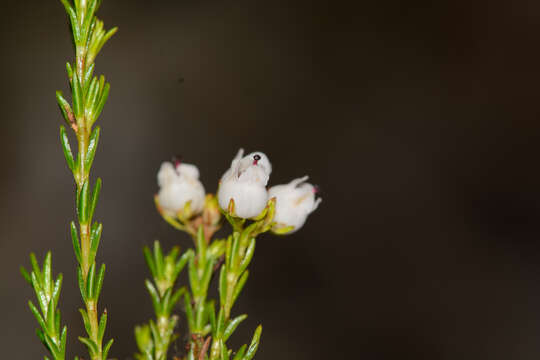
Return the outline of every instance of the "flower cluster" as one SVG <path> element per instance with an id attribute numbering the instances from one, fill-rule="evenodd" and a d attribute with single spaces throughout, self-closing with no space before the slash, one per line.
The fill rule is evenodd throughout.
<path id="1" fill-rule="evenodd" d="M 241 148 L 221 178 L 217 193 L 217 201 L 221 210 L 230 218 L 258 220 L 262 217 L 269 204 L 273 202 L 274 207 L 271 228 L 273 232 L 281 234 L 295 232 L 303 226 L 309 214 L 316 210 L 322 199 L 316 197 L 317 191 L 316 187 L 307 182 L 308 176 L 292 180 L 289 184 L 277 185 L 267 189 L 269 178 L 272 171 L 272 166 L 267 156 L 261 152 L 253 152 L 244 156 L 244 152 Z M 175 217 L 184 220 L 203 213 L 209 196 L 205 194 L 204 188 L 199 179 L 199 172 L 196 166 L 175 161 L 174 164 L 166 161 L 162 164 L 157 176 L 160 189 L 156 199 L 160 211 L 164 216 Z"/>

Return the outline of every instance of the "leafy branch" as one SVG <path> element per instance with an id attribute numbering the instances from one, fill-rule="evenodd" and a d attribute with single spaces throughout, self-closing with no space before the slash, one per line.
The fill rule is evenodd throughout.
<path id="1" fill-rule="evenodd" d="M 37 331 L 38 336 L 50 353 L 54 360 L 65 360 L 67 328 L 65 325 L 60 331 L 60 312 L 57 308 L 63 277 L 60 273 L 55 281 L 52 276 L 51 252 L 48 252 L 44 260 L 41 270 L 37 260 L 33 252 L 30 256 L 32 270 L 30 274 L 24 267 L 20 268 L 22 275 L 33 288 L 39 305 L 39 310 L 32 301 L 28 302 L 29 308 L 36 319 L 40 327 Z"/>
<path id="2" fill-rule="evenodd" d="M 165 256 L 163 255 L 159 241 L 154 242 L 153 253 L 147 246 L 143 249 L 145 258 L 153 278 L 153 284 L 150 280 L 146 280 L 145 285 L 150 295 L 156 316 L 156 321 L 150 320 L 149 324 L 135 327 L 135 337 L 140 353 L 135 355 L 137 360 L 166 360 L 168 349 L 170 344 L 175 338 L 174 330 L 178 321 L 178 316 L 172 315 L 172 311 L 177 303 L 185 292 L 185 287 L 174 290 L 174 286 L 180 273 L 185 266 L 193 257 L 193 250 L 188 250 L 179 259 L 180 247 L 175 247 Z"/>
<path id="3" fill-rule="evenodd" d="M 73 156 L 65 126 L 60 126 L 60 139 L 68 167 L 73 174 L 76 186 L 76 206 L 79 230 L 74 222 L 71 223 L 71 232 L 74 249 L 78 264 L 78 282 L 85 308 L 80 310 L 88 337 L 78 337 L 87 347 L 92 360 L 105 360 L 113 341 L 111 338 L 104 347 L 103 340 L 107 319 L 106 309 L 98 320 L 98 299 L 102 288 L 106 265 L 97 266 L 95 260 L 102 232 L 102 224 L 92 221 L 101 188 L 101 181 L 99 177 L 91 191 L 90 183 L 90 170 L 92 166 L 99 140 L 100 127 L 92 128 L 101 113 L 108 97 L 110 87 L 103 76 L 94 76 L 95 59 L 105 43 L 117 31 L 116 27 L 106 32 L 103 23 L 94 15 L 101 4 L 101 0 L 61 0 L 67 13 L 71 26 L 73 43 L 75 50 L 75 60 L 73 64 L 67 63 L 66 67 L 71 90 L 72 106 L 67 102 L 59 90 L 56 94 L 58 104 L 66 122 L 74 131 L 77 139 L 78 149 L 77 157 Z"/>

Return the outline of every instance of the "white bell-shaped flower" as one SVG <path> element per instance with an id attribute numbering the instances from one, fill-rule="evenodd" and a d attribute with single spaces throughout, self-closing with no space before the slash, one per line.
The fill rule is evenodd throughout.
<path id="1" fill-rule="evenodd" d="M 253 218 L 260 214 L 264 209 L 268 200 L 268 194 L 266 187 L 272 168 L 267 156 L 261 152 L 253 152 L 246 156 L 243 156 L 244 152 L 241 148 L 233 160 L 230 167 L 221 178 L 217 196 L 220 207 L 225 210 L 229 210 L 229 204 L 232 199 L 234 203 L 234 215 L 243 218 Z"/>
<path id="2" fill-rule="evenodd" d="M 190 201 L 190 209 L 192 214 L 196 214 L 201 213 L 204 207 L 205 197 L 205 191 L 203 186 L 199 180 L 199 173 L 198 169 L 195 165 L 180 163 L 174 165 L 169 162 L 163 162 L 157 176 L 158 182 L 160 189 L 158 195 L 158 200 L 161 207 L 166 214 L 172 216 L 176 216 L 179 211 L 184 210 L 185 205 Z"/>
<path id="3" fill-rule="evenodd" d="M 300 229 L 304 224 L 309 214 L 316 210 L 322 199 L 316 198 L 317 188 L 306 182 L 309 176 L 305 176 L 294 180 L 287 184 L 273 186 L 269 190 L 269 198 L 276 198 L 274 221 L 276 224 L 273 228 L 274 231 L 278 232 L 289 227 L 293 227 L 291 233 Z"/>

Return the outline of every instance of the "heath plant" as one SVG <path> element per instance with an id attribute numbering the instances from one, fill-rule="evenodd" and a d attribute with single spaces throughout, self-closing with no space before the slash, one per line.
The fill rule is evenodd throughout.
<path id="1" fill-rule="evenodd" d="M 165 253 L 158 241 L 142 250 L 152 278 L 145 281 L 156 317 L 134 329 L 138 350 L 134 357 L 139 360 L 168 360 L 171 344 L 181 338 L 187 339 L 184 353 L 174 355 L 176 360 L 249 360 L 255 357 L 260 341 L 262 326 L 256 328 L 250 342 L 234 350 L 227 342 L 240 324 L 247 318 L 247 314 L 237 315 L 234 306 L 249 278 L 249 266 L 253 260 L 258 235 L 267 232 L 284 235 L 298 231 L 322 200 L 316 196 L 317 188 L 307 182 L 307 176 L 293 180 L 287 184 L 267 188 L 272 166 L 267 156 L 260 151 L 245 155 L 241 148 L 217 184 L 217 194 L 206 193 L 197 166 L 183 162 L 176 158 L 161 165 L 157 175 L 159 190 L 154 199 L 157 210 L 164 220 L 176 229 L 185 233 L 193 239 L 193 248 L 182 252 L 177 245 Z M 100 0 L 60 0 L 68 16 L 75 53 L 74 60 L 66 65 L 71 94 L 69 103 L 59 90 L 55 97 L 65 121 L 77 142 L 77 153 L 73 153 L 66 127 L 60 125 L 60 141 L 68 167 L 74 178 L 76 221 L 71 222 L 69 228 L 77 264 L 77 277 L 83 305 L 80 310 L 86 334 L 78 338 L 86 346 L 90 360 L 107 360 L 113 340 L 104 340 L 108 314 L 98 306 L 105 273 L 105 265 L 96 262 L 103 226 L 93 219 L 101 188 L 101 178 L 93 181 L 90 174 L 99 141 L 100 127 L 95 125 L 109 96 L 109 85 L 103 76 L 94 76 L 96 56 L 117 29 L 105 30 L 103 23 L 95 15 L 101 4 Z M 38 324 L 37 334 L 49 354 L 45 359 L 64 360 L 66 356 L 67 326 L 63 326 L 58 306 L 62 284 L 62 273 L 55 278 L 52 273 L 52 257 L 49 251 L 40 266 L 35 255 L 30 255 L 30 272 L 21 267 L 22 274 L 35 291 L 37 306 L 30 300 L 29 307 Z M 230 226 L 230 234 L 221 238 L 214 237 L 226 219 Z M 179 286 L 176 281 L 185 268 L 189 279 L 187 286 Z M 181 337 L 177 330 L 180 321 L 186 322 L 189 333 Z M 212 285 L 217 286 L 219 296 L 214 299 L 208 295 Z"/>

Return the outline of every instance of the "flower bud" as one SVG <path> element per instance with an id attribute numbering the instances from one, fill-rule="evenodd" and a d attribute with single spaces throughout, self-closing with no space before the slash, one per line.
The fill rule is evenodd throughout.
<path id="1" fill-rule="evenodd" d="M 283 231 L 290 233 L 297 231 L 303 226 L 309 214 L 315 210 L 323 199 L 315 197 L 317 190 L 313 185 L 305 182 L 308 178 L 307 176 L 294 180 L 287 184 L 274 186 L 269 189 L 269 198 L 276 198 L 274 221 L 276 223 L 273 227 L 273 232 L 283 233 Z M 286 231 L 287 227 L 292 227 L 292 230 Z"/>
<path id="2" fill-rule="evenodd" d="M 270 174 L 272 170 L 271 165 L 266 155 L 260 152 L 254 152 L 244 157 L 242 148 L 232 162 L 230 167 L 221 178 L 218 193 L 218 201 L 221 208 L 227 211 L 232 199 L 234 206 L 234 213 L 232 215 L 242 218 L 253 218 L 260 214 L 264 209 L 268 200 L 268 195 L 266 187 Z"/>
<path id="3" fill-rule="evenodd" d="M 203 186 L 199 180 L 199 172 L 196 166 L 189 164 L 180 163 L 175 165 L 169 162 L 164 162 L 161 166 L 157 177 L 160 188 L 158 195 L 158 202 L 164 212 L 168 215 L 175 216 L 184 209 L 189 202 L 190 211 L 192 215 L 202 212 L 205 201 L 205 191 Z"/>

